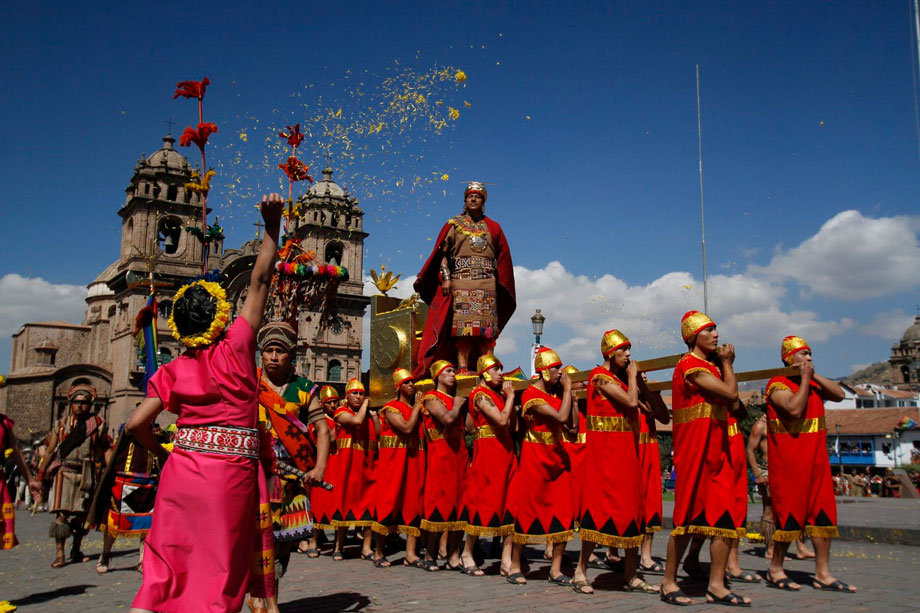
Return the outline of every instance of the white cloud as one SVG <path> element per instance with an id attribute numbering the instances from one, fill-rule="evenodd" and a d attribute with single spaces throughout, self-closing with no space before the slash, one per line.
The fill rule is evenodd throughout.
<path id="1" fill-rule="evenodd" d="M 7 338 L 18 330 L 24 323 L 61 320 L 73 323 L 83 322 L 86 307 L 85 298 L 87 290 L 85 286 L 61 284 L 53 284 L 41 278 L 28 278 L 15 273 L 4 275 L 0 280 L 0 336 Z"/>
<path id="2" fill-rule="evenodd" d="M 914 317 L 904 312 L 900 307 L 895 309 L 877 314 L 871 323 L 861 327 L 861 331 L 866 334 L 879 337 L 888 340 L 901 339 L 905 331 L 913 322 Z"/>
<path id="3" fill-rule="evenodd" d="M 804 288 L 807 292 L 844 300 L 859 300 L 869 297 L 879 297 L 920 287 L 920 243 L 916 234 L 920 228 L 920 218 L 906 216 L 872 219 L 852 209 L 838 214 L 826 222 L 816 234 L 790 250 L 778 253 L 765 268 L 752 267 L 752 272 L 759 271 L 778 281 L 794 280 Z"/>
<path id="4" fill-rule="evenodd" d="M 571 274 L 560 262 L 555 261 L 536 271 L 517 265 L 514 270 L 519 303 L 515 315 L 501 338 L 512 337 L 516 345 L 531 344 L 532 334 L 529 318 L 538 307 L 546 318 L 543 342 L 557 349 L 564 361 L 579 364 L 598 362 L 600 339 L 605 329 L 618 328 L 630 337 L 642 358 L 682 351 L 683 345 L 679 333 L 680 317 L 689 309 L 702 309 L 702 283 L 690 273 L 681 271 L 666 274 L 646 285 L 630 285 L 612 275 L 605 275 L 596 279 Z M 724 340 L 740 345 L 771 346 L 788 334 L 800 334 L 814 342 L 822 342 L 857 325 L 853 320 L 822 321 L 816 312 L 804 310 L 783 310 L 781 305 L 786 294 L 785 288 L 758 275 L 741 274 L 737 275 L 715 275 L 710 278 L 710 313 L 719 325 Z"/>

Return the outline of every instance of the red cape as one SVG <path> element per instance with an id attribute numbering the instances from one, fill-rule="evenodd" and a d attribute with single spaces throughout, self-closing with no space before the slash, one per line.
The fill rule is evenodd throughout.
<path id="1" fill-rule="evenodd" d="M 452 307 L 452 295 L 444 296 L 441 290 L 441 282 L 439 271 L 441 253 L 440 248 L 452 224 L 447 221 L 442 228 L 437 238 L 432 252 L 420 271 L 414 284 L 414 288 L 424 302 L 430 306 L 418 354 L 418 363 L 413 374 L 417 377 L 428 376 L 428 368 L 437 359 L 447 359 L 453 363 L 456 359 L 456 349 L 450 334 Z M 509 246 L 500 225 L 489 217 L 483 217 L 490 232 L 496 255 L 498 322 L 499 334 L 509 320 L 516 308 L 516 296 L 511 255 Z"/>

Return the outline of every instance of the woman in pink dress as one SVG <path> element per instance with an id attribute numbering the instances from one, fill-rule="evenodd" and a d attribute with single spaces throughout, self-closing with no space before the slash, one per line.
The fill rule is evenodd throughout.
<path id="1" fill-rule="evenodd" d="M 163 469 L 143 564 L 143 583 L 132 605 L 132 612 L 236 612 L 241 611 L 253 564 L 254 552 L 262 549 L 255 523 L 260 487 L 265 487 L 264 473 L 259 467 L 259 445 L 255 334 L 261 324 L 277 247 L 282 201 L 276 193 L 262 199 L 261 212 L 267 228 L 253 269 L 249 289 L 239 317 L 225 331 L 230 307 L 219 285 L 198 280 L 178 291 L 170 320 L 174 336 L 191 348 L 174 361 L 161 367 L 148 384 L 148 396 L 128 421 L 127 430 L 160 458 Z M 174 452 L 168 455 L 153 437 L 150 425 L 163 408 L 178 415 Z"/>

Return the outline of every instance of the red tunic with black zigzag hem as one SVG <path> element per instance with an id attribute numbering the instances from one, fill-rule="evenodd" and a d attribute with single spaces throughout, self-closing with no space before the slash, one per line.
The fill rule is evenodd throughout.
<path id="1" fill-rule="evenodd" d="M 331 521 L 334 502 L 332 492 L 319 487 L 308 486 L 307 490 L 310 500 L 310 506 L 314 521 L 314 527 L 320 530 L 332 528 Z M 327 459 L 324 480 L 331 483 L 332 475 L 336 473 L 334 467 L 337 460 L 335 440 L 336 430 L 336 423 L 333 418 L 325 415 L 326 424 L 333 438 Z M 317 434 L 314 424 L 308 424 L 308 433 L 315 446 L 317 445 Z"/>
<path id="2" fill-rule="evenodd" d="M 564 542 L 573 538 L 574 515 L 572 508 L 571 477 L 571 463 L 562 443 L 561 423 L 537 412 L 534 407 L 548 405 L 558 412 L 561 407 L 561 399 L 531 386 L 523 392 L 521 412 L 526 428 L 517 469 L 512 480 L 508 501 L 508 518 L 503 523 L 514 522 L 513 538 L 515 543 Z"/>
<path id="3" fill-rule="evenodd" d="M 468 534 L 478 536 L 497 536 L 510 535 L 513 531 L 513 522 L 505 522 L 508 490 L 516 467 L 514 447 L 508 428 L 494 426 L 475 404 L 483 398 L 491 400 L 500 411 L 504 409 L 505 399 L 489 387 L 481 385 L 474 389 L 470 395 L 470 413 L 476 430 L 472 463 L 467 473 L 460 520 L 466 522 L 464 529 Z"/>
<path id="4" fill-rule="evenodd" d="M 794 542 L 804 532 L 808 537 L 831 538 L 839 536 L 837 526 L 837 510 L 827 449 L 824 403 L 819 394 L 820 386 L 812 380 L 803 416 L 797 419 L 789 418 L 770 401 L 774 391 L 785 390 L 795 393 L 800 387 L 800 382 L 786 377 L 774 377 L 769 382 L 766 390 L 767 406 L 769 487 L 776 521 L 775 541 Z"/>
<path id="5" fill-rule="evenodd" d="M 420 524 L 421 529 L 434 532 L 463 529 L 464 523 L 459 519 L 464 479 L 468 461 L 468 454 L 464 437 L 464 427 L 461 419 L 457 419 L 448 426 L 444 426 L 431 416 L 425 407 L 425 403 L 432 399 L 442 403 L 448 411 L 459 411 L 461 407 L 455 407 L 454 398 L 436 390 L 424 394 L 422 410 L 423 427 L 426 432 L 426 461 L 425 484 L 423 495 L 423 512 Z"/>
<path id="6" fill-rule="evenodd" d="M 580 508 L 579 539 L 613 547 L 634 548 L 641 544 L 644 532 L 643 491 L 640 469 L 638 435 L 638 408 L 631 409 L 612 400 L 601 391 L 601 386 L 612 384 L 627 392 L 628 388 L 623 381 L 602 366 L 597 366 L 590 372 L 587 389 L 586 448 L 583 470 L 583 486 Z"/>
<path id="7" fill-rule="evenodd" d="M 641 480 L 643 488 L 643 509 L 646 533 L 652 533 L 662 530 L 662 475 L 655 416 L 639 410 L 639 423 L 640 429 L 638 437 Z"/>
<path id="8" fill-rule="evenodd" d="M 687 376 L 697 372 L 705 372 L 722 379 L 721 370 L 715 365 L 688 352 L 679 362 L 674 371 L 672 384 L 674 460 L 676 481 L 675 485 L 674 526 L 672 534 L 699 534 L 738 539 L 740 526 L 737 522 L 737 468 L 733 461 L 732 438 L 741 437 L 736 424 L 729 424 L 730 407 L 728 402 L 692 383 Z"/>
<path id="9" fill-rule="evenodd" d="M 586 446 L 586 428 L 587 405 L 586 399 L 573 400 L 572 411 L 579 411 L 579 425 L 577 434 L 570 434 L 563 429 L 562 432 L 564 449 L 569 457 L 571 468 L 572 495 L 573 515 L 576 519 L 576 526 L 581 514 L 580 506 L 584 479 L 582 467 L 584 459 Z"/>
<path id="10" fill-rule="evenodd" d="M 327 466 L 328 482 L 335 486 L 331 493 L 332 506 L 331 527 L 338 528 L 371 527 L 373 523 L 372 509 L 374 470 L 373 445 L 377 442 L 372 436 L 373 426 L 369 415 L 357 426 L 343 424 L 337 421 L 336 428 L 336 460 L 331 472 Z M 344 414 L 355 415 L 355 411 L 345 405 L 334 411 L 334 417 Z"/>
<path id="11" fill-rule="evenodd" d="M 375 468 L 376 473 L 373 530 L 381 534 L 392 534 L 398 532 L 414 536 L 420 536 L 421 500 L 425 474 L 425 456 L 420 437 L 421 429 L 418 424 L 411 433 L 403 434 L 396 431 L 387 418 L 388 413 L 395 413 L 408 422 L 414 407 L 397 400 L 391 400 L 380 409 L 381 434 L 378 440 L 379 453 Z"/>

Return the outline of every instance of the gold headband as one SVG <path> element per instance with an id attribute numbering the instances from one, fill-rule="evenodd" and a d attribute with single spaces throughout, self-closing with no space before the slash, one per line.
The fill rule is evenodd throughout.
<path id="1" fill-rule="evenodd" d="M 547 347 L 543 347 L 537 350 L 534 362 L 536 372 L 541 372 L 552 367 L 558 367 L 562 365 L 561 359 L 555 351 Z"/>
<path id="2" fill-rule="evenodd" d="M 601 343 L 601 348 L 602 354 L 605 358 L 610 356 L 615 351 L 619 348 L 625 345 L 630 345 L 630 341 L 624 334 L 614 328 L 604 333 Z"/>
<path id="3" fill-rule="evenodd" d="M 486 201 L 488 196 L 485 186 L 482 182 L 474 181 L 469 183 L 464 193 L 464 199 L 468 194 L 472 193 L 476 193 L 482 196 L 484 202 Z"/>
<path id="4" fill-rule="evenodd" d="M 401 385 L 406 382 L 413 380 L 412 373 L 408 370 L 403 368 L 399 368 L 392 374 L 394 389 L 398 390 Z"/>
<path id="5" fill-rule="evenodd" d="M 493 354 L 486 354 L 479 357 L 477 361 L 477 374 L 482 375 L 488 370 L 497 365 L 502 369 L 503 365 L 499 359 Z"/>
<path id="6" fill-rule="evenodd" d="M 353 391 L 358 391 L 365 392 L 365 389 L 361 381 L 356 378 L 353 378 L 348 381 L 346 385 L 345 392 L 347 394 Z"/>
<path id="7" fill-rule="evenodd" d="M 433 381 L 437 382 L 437 379 L 443 370 L 449 367 L 454 367 L 449 361 L 445 360 L 438 360 L 431 365 L 430 371 Z"/>
<path id="8" fill-rule="evenodd" d="M 339 395 L 336 389 L 330 385 L 326 385 L 321 388 L 320 393 L 320 398 L 321 402 L 325 402 L 330 399 L 337 400 L 339 399 Z"/>
<path id="9" fill-rule="evenodd" d="M 789 364 L 791 363 L 791 356 L 800 351 L 806 350 L 811 351 L 811 349 L 804 339 L 798 336 L 788 336 L 783 339 L 781 347 L 781 356 L 784 363 Z"/>
<path id="10" fill-rule="evenodd" d="M 681 321 L 681 331 L 682 337 L 685 342 L 705 328 L 714 327 L 717 325 L 706 314 L 696 311 L 689 311 L 683 317 Z"/>

